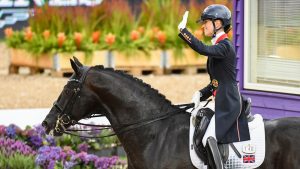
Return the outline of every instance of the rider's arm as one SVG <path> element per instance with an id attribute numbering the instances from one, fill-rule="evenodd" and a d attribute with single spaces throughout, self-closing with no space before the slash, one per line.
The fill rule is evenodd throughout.
<path id="1" fill-rule="evenodd" d="M 213 88 L 211 84 L 212 83 L 209 84 L 204 88 L 200 90 L 200 93 L 203 95 L 200 97 L 200 101 L 204 101 L 207 100 L 211 95 L 212 97 Z"/>
<path id="2" fill-rule="evenodd" d="M 210 57 L 219 58 L 224 58 L 226 57 L 228 52 L 229 52 L 229 45 L 226 45 L 226 42 L 221 41 L 221 42 L 216 45 L 209 46 L 204 44 L 202 41 L 200 41 L 195 37 L 185 28 L 183 29 L 181 29 L 179 34 L 178 36 L 182 39 L 194 50 L 200 54 L 203 55 Z"/>

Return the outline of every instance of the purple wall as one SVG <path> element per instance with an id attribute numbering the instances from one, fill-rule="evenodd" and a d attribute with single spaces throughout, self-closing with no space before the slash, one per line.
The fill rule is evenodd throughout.
<path id="1" fill-rule="evenodd" d="M 285 117 L 300 116 L 300 95 L 292 95 L 276 93 L 266 92 L 251 90 L 244 89 L 244 79 L 243 81 L 244 75 L 244 0 L 233 0 L 233 7 L 234 11 L 233 16 L 233 29 L 234 33 L 233 40 L 235 47 L 238 61 L 237 66 L 237 79 L 239 82 L 240 88 L 243 95 L 252 99 L 252 113 L 257 114 L 261 114 L 266 119 L 272 119 L 276 118 Z"/>

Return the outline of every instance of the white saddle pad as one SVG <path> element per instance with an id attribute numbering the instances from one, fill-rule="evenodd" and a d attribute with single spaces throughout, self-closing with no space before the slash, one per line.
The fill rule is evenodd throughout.
<path id="1" fill-rule="evenodd" d="M 257 168 L 263 163 L 265 155 L 265 130 L 262 115 L 256 114 L 252 122 L 248 123 L 250 132 L 250 136 L 251 140 L 250 141 L 236 142 L 233 143 L 237 150 L 238 150 L 242 157 L 240 159 L 229 145 L 229 156 L 227 161 L 224 166 L 227 169 L 244 169 Z M 193 164 L 196 168 L 203 169 L 208 167 L 200 160 L 195 151 L 193 143 L 193 136 L 195 128 L 194 122 L 198 111 L 202 106 L 200 105 L 199 107 L 194 109 L 191 113 L 190 124 L 189 142 L 190 148 L 190 157 Z M 214 115 L 204 137 L 215 136 L 214 130 L 215 126 Z M 214 110 L 214 103 L 211 103 L 206 106 Z"/>

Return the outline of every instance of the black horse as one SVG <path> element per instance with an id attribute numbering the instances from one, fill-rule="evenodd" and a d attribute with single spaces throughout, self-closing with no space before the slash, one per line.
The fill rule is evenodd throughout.
<path id="1" fill-rule="evenodd" d="M 90 67 L 85 67 L 75 58 L 71 62 L 74 73 L 70 79 L 42 124 L 45 128 L 47 133 L 52 132 L 56 136 L 62 135 L 65 129 L 82 119 L 92 115 L 102 113 L 108 118 L 112 126 L 123 146 L 127 154 L 129 169 L 185 169 L 194 168 L 189 157 L 189 121 L 190 115 L 186 113 L 174 105 L 155 89 L 140 80 L 122 72 L 100 66 Z M 260 168 L 265 169 L 295 169 L 300 167 L 300 118 L 283 118 L 265 122 L 266 136 L 266 155 L 265 160 Z"/>

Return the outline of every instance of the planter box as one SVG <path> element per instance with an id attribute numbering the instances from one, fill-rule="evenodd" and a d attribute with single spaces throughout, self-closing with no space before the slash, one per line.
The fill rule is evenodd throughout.
<path id="1" fill-rule="evenodd" d="M 52 64 L 53 66 L 52 60 L 49 54 L 43 54 L 37 57 L 38 56 L 35 56 L 23 49 L 10 49 L 10 65 L 19 66 L 33 67 L 40 68 L 52 68 Z"/>
<path id="2" fill-rule="evenodd" d="M 23 49 L 10 49 L 10 58 L 9 73 L 18 73 L 19 67 L 29 67 L 30 69 L 30 73 L 33 74 L 44 69 L 51 69 L 53 64 L 50 54 L 43 54 L 39 56 L 35 56 Z"/>
<path id="3" fill-rule="evenodd" d="M 54 67 L 53 65 L 54 70 L 68 70 L 72 69 L 71 65 L 70 64 L 70 59 L 74 56 L 83 64 L 87 66 L 104 65 L 106 65 L 107 59 L 106 60 L 107 51 L 96 51 L 90 56 L 86 56 L 84 52 L 65 53 L 60 53 L 54 56 L 53 61 L 54 59 Z"/>
<path id="4" fill-rule="evenodd" d="M 207 57 L 200 55 L 191 49 L 183 49 L 183 55 L 181 56 L 176 56 L 174 53 L 174 51 L 170 50 L 167 51 L 167 62 L 166 67 L 168 68 L 172 67 L 189 66 L 193 66 L 206 67 Z"/>
<path id="5" fill-rule="evenodd" d="M 161 67 L 161 55 L 162 51 L 160 50 L 153 50 L 155 51 L 150 51 L 150 55 L 148 57 L 145 53 L 141 52 L 137 52 L 135 55 L 131 56 L 126 56 L 125 54 L 118 52 L 113 52 L 114 67 L 137 67 L 135 66 L 142 67 Z"/>
<path id="6" fill-rule="evenodd" d="M 107 51 L 95 51 L 92 56 L 87 57 L 86 58 L 85 53 L 81 52 L 67 53 L 59 53 L 54 55 L 50 54 L 42 54 L 38 56 L 35 56 L 27 51 L 23 49 L 10 49 L 10 72 L 13 73 L 17 73 L 19 67 L 28 67 L 31 69 L 31 73 L 35 73 L 34 69 L 35 70 L 44 69 L 50 69 L 54 71 L 67 71 L 72 72 L 72 68 L 70 64 L 70 59 L 74 56 L 79 59 L 79 61 L 88 66 L 101 65 L 107 64 L 106 63 L 106 59 Z"/>
<path id="7" fill-rule="evenodd" d="M 165 73 L 170 74 L 170 73 L 181 74 L 196 74 L 200 72 L 202 72 L 206 70 L 206 67 L 207 57 L 203 56 L 200 55 L 191 49 L 183 49 L 182 54 L 182 56 L 176 56 L 172 50 L 168 50 L 166 56 L 167 54 L 165 68 Z"/>
<path id="8" fill-rule="evenodd" d="M 142 52 L 138 52 L 134 55 L 132 56 L 128 56 L 122 53 L 118 52 L 113 52 L 109 55 L 107 56 L 111 63 L 109 64 L 110 66 L 115 68 L 116 69 L 122 70 L 129 73 L 134 75 L 138 75 L 153 74 L 160 75 L 164 73 L 162 55 L 162 51 L 160 50 L 152 50 L 154 51 L 150 51 L 150 55 L 147 56 L 146 54 Z"/>

